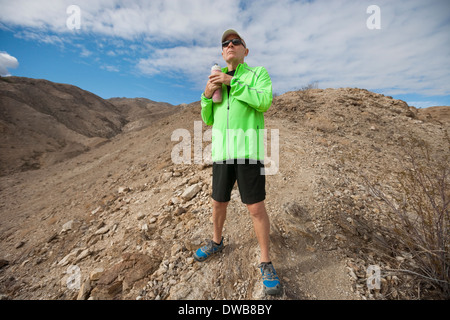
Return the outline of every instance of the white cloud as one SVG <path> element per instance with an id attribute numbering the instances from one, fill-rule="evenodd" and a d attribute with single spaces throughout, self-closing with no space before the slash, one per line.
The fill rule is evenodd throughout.
<path id="1" fill-rule="evenodd" d="M 105 66 L 101 66 L 100 68 L 110 72 L 118 72 L 120 71 L 118 67 L 109 65 L 103 65 Z"/>
<path id="2" fill-rule="evenodd" d="M 399 1 L 377 0 L 376 4 L 381 8 L 381 30 L 369 30 L 365 24 L 370 15 L 365 12 L 372 1 L 335 0 L 331 1 L 299 1 L 285 0 L 231 1 L 137 0 L 79 0 L 75 3 L 81 8 L 81 29 L 76 31 L 77 37 L 93 35 L 102 39 L 106 54 L 112 50 L 126 57 L 125 49 L 134 51 L 127 57 L 135 59 L 136 68 L 142 73 L 152 76 L 159 74 L 169 75 L 175 79 L 184 79 L 197 88 L 203 87 L 211 62 L 221 62 L 219 38 L 224 29 L 232 27 L 243 33 L 250 52 L 247 62 L 252 65 L 264 65 L 271 75 L 275 93 L 299 88 L 313 81 L 317 81 L 320 87 L 355 87 L 384 90 L 390 95 L 412 92 L 430 95 L 450 95 L 450 47 L 448 40 L 450 25 L 448 14 L 450 7 L 448 0 L 409 0 Z M 41 40 L 56 43 L 74 32 L 66 27 L 66 9 L 74 0 L 35 1 L 17 0 L 0 0 L 0 22 L 8 26 L 16 25 L 27 28 L 29 38 L 46 30 L 54 36 Z M 113 41 L 122 44 L 112 48 Z"/>
<path id="3" fill-rule="evenodd" d="M 64 40 L 62 37 L 52 34 L 46 34 L 46 33 L 42 31 L 37 29 L 38 30 L 24 30 L 16 33 L 15 36 L 22 39 L 30 41 L 37 41 L 42 43 L 55 45 L 64 46 Z"/>
<path id="4" fill-rule="evenodd" d="M 80 56 L 83 57 L 88 57 L 92 55 L 92 51 L 91 51 L 86 48 L 82 46 L 81 47 L 80 46 L 81 50 Z"/>
<path id="5" fill-rule="evenodd" d="M 80 9 L 81 18 L 79 34 L 90 32 L 97 34 L 117 37 L 129 40 L 134 40 L 144 38 L 160 41 L 191 41 L 194 34 L 204 43 L 211 40 L 209 31 L 217 26 L 221 28 L 230 21 L 230 17 L 237 16 L 239 1 L 217 1 L 199 0 L 195 1 L 173 0 L 137 0 L 133 1 L 125 0 L 19 0 L 12 1 L 8 0 L 0 0 L 0 21 L 8 25 L 14 25 L 32 28 L 46 29 L 53 32 L 64 33 L 74 33 L 66 26 L 66 20 L 71 16 L 65 12 L 67 7 L 75 3 Z"/>
<path id="6" fill-rule="evenodd" d="M 5 52 L 0 51 L 0 75 L 3 76 L 8 76 L 10 75 L 8 71 L 9 68 L 16 68 L 20 65 L 19 64 L 18 60 L 14 57 Z"/>
<path id="7" fill-rule="evenodd" d="M 163 74 L 183 82 L 190 88 L 198 89 L 206 84 L 205 80 L 209 75 L 211 66 L 222 59 L 220 52 L 216 47 L 201 47 L 197 46 L 193 47 L 181 46 L 167 49 L 156 49 L 149 57 L 140 59 L 137 65 L 138 70 L 144 74 L 151 75 Z"/>

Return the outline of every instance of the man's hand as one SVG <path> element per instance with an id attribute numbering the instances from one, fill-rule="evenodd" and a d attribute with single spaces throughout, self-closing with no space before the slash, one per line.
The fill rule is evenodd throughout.
<path id="1" fill-rule="evenodd" d="M 204 93 L 204 94 L 206 98 L 211 99 L 213 94 L 216 90 L 221 88 L 221 84 L 215 84 L 211 82 L 211 80 L 210 79 L 207 83 Z"/>
<path id="2" fill-rule="evenodd" d="M 209 76 L 209 79 L 212 83 L 217 84 L 221 84 L 230 85 L 230 84 L 232 77 L 232 76 L 222 72 L 216 72 Z"/>
<path id="3" fill-rule="evenodd" d="M 209 79 L 206 86 L 204 93 L 205 97 L 209 99 L 211 98 L 213 94 L 216 90 L 221 88 L 221 84 L 230 85 L 231 80 L 232 76 L 226 74 L 221 72 L 217 72 L 209 76 Z"/>

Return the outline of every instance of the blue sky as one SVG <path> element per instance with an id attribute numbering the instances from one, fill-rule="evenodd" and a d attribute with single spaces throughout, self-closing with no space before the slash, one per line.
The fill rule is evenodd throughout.
<path id="1" fill-rule="evenodd" d="M 139 0 L 0 0 L 0 74 L 45 79 L 56 82 L 72 84 L 105 98 L 118 97 L 140 97 L 177 104 L 198 101 L 206 83 L 211 65 L 215 62 L 224 65 L 221 55 L 220 36 L 225 29 L 234 28 L 242 34 L 250 50 L 246 63 L 266 66 L 272 79 L 274 92 L 279 94 L 300 88 L 312 82 L 317 82 L 320 88 L 356 87 L 370 90 L 404 100 L 410 105 L 421 107 L 450 104 L 450 0 L 347 1 L 343 0 L 290 1 L 286 0 L 273 1 Z M 367 9 L 372 5 L 376 5 L 380 12 Z"/>

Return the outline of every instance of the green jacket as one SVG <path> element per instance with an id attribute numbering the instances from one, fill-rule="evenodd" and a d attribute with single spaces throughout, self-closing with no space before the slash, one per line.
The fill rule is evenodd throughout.
<path id="1" fill-rule="evenodd" d="M 263 113 L 267 111 L 271 105 L 273 97 L 272 94 L 272 85 L 270 77 L 267 71 L 264 67 L 250 67 L 245 63 L 238 65 L 230 84 L 231 89 L 228 96 L 226 85 L 222 84 L 222 102 L 216 104 L 202 94 L 201 99 L 201 116 L 206 125 L 213 125 L 212 136 L 212 159 L 214 162 L 235 159 L 241 159 L 264 160 L 264 118 Z M 228 72 L 227 68 L 222 68 L 222 72 Z"/>

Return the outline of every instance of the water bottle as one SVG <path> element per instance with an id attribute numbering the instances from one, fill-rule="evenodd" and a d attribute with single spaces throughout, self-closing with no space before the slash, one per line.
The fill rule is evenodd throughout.
<path id="1" fill-rule="evenodd" d="M 221 88 L 219 89 L 217 89 L 213 94 L 212 99 L 214 103 L 218 103 L 222 102 L 222 92 Z M 218 64 L 215 64 L 211 69 L 211 74 L 213 74 L 215 72 L 223 72 Z"/>

